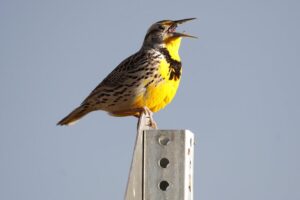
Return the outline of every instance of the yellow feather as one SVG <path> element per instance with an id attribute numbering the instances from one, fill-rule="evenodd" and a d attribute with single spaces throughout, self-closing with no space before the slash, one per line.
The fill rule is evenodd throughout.
<path id="1" fill-rule="evenodd" d="M 165 59 L 161 59 L 159 67 L 159 73 L 165 80 L 156 85 L 157 84 L 151 84 L 146 88 L 145 92 L 136 97 L 133 107 L 142 107 L 147 106 L 152 112 L 156 112 L 162 109 L 171 102 L 176 94 L 180 81 L 180 79 L 169 80 L 170 73 L 169 68 L 169 63 Z M 166 41 L 166 47 L 169 53 L 174 60 L 180 61 L 180 57 L 178 53 L 181 41 L 181 38 L 175 38 Z M 146 81 L 144 84 L 147 85 Z"/>

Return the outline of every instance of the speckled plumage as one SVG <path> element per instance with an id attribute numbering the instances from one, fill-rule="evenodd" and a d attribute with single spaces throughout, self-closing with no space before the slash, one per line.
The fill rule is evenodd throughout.
<path id="1" fill-rule="evenodd" d="M 152 84 L 157 84 L 163 80 L 158 73 L 159 64 L 159 60 L 162 59 L 162 55 L 158 52 L 154 50 L 147 50 L 141 49 L 140 51 L 129 57 L 118 65 L 91 93 L 82 103 L 82 105 L 89 105 L 87 109 L 93 109 L 106 111 L 110 113 L 121 110 L 124 110 L 130 107 L 134 102 L 136 96 L 144 91 L 147 87 L 147 83 L 149 83 L 153 80 Z"/>

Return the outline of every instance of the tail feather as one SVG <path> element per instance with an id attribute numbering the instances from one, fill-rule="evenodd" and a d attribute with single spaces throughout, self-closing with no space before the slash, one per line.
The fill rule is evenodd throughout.
<path id="1" fill-rule="evenodd" d="M 90 112 L 90 111 L 86 109 L 81 106 L 75 109 L 68 115 L 56 124 L 59 125 L 71 125 L 75 123 L 81 118 Z"/>

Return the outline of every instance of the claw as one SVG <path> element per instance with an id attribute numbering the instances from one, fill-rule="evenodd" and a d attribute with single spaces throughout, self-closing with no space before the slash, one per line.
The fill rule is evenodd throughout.
<path id="1" fill-rule="evenodd" d="M 157 125 L 153 118 L 153 114 L 151 110 L 149 108 L 145 107 L 139 109 L 139 115 L 138 126 L 138 130 L 144 130 L 145 128 L 147 129 L 151 128 L 152 129 L 157 129 Z"/>
<path id="2" fill-rule="evenodd" d="M 157 129 L 157 125 L 153 118 L 153 112 L 147 107 L 143 107 L 143 111 L 142 112 L 147 116 L 145 117 L 149 118 L 149 122 L 148 126 L 154 129 Z"/>

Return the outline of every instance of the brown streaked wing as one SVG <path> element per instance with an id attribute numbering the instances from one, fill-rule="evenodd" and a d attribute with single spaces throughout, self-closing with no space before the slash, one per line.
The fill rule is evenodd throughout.
<path id="1" fill-rule="evenodd" d="M 82 103 L 83 104 L 85 103 L 96 94 L 103 92 L 102 90 L 112 91 L 116 88 L 119 88 L 124 82 L 128 77 L 126 75 L 128 74 L 128 70 L 137 68 L 139 65 L 148 63 L 147 62 L 147 56 L 141 56 L 144 54 L 140 51 L 132 55 L 123 61 L 95 88 L 85 99 Z"/>

